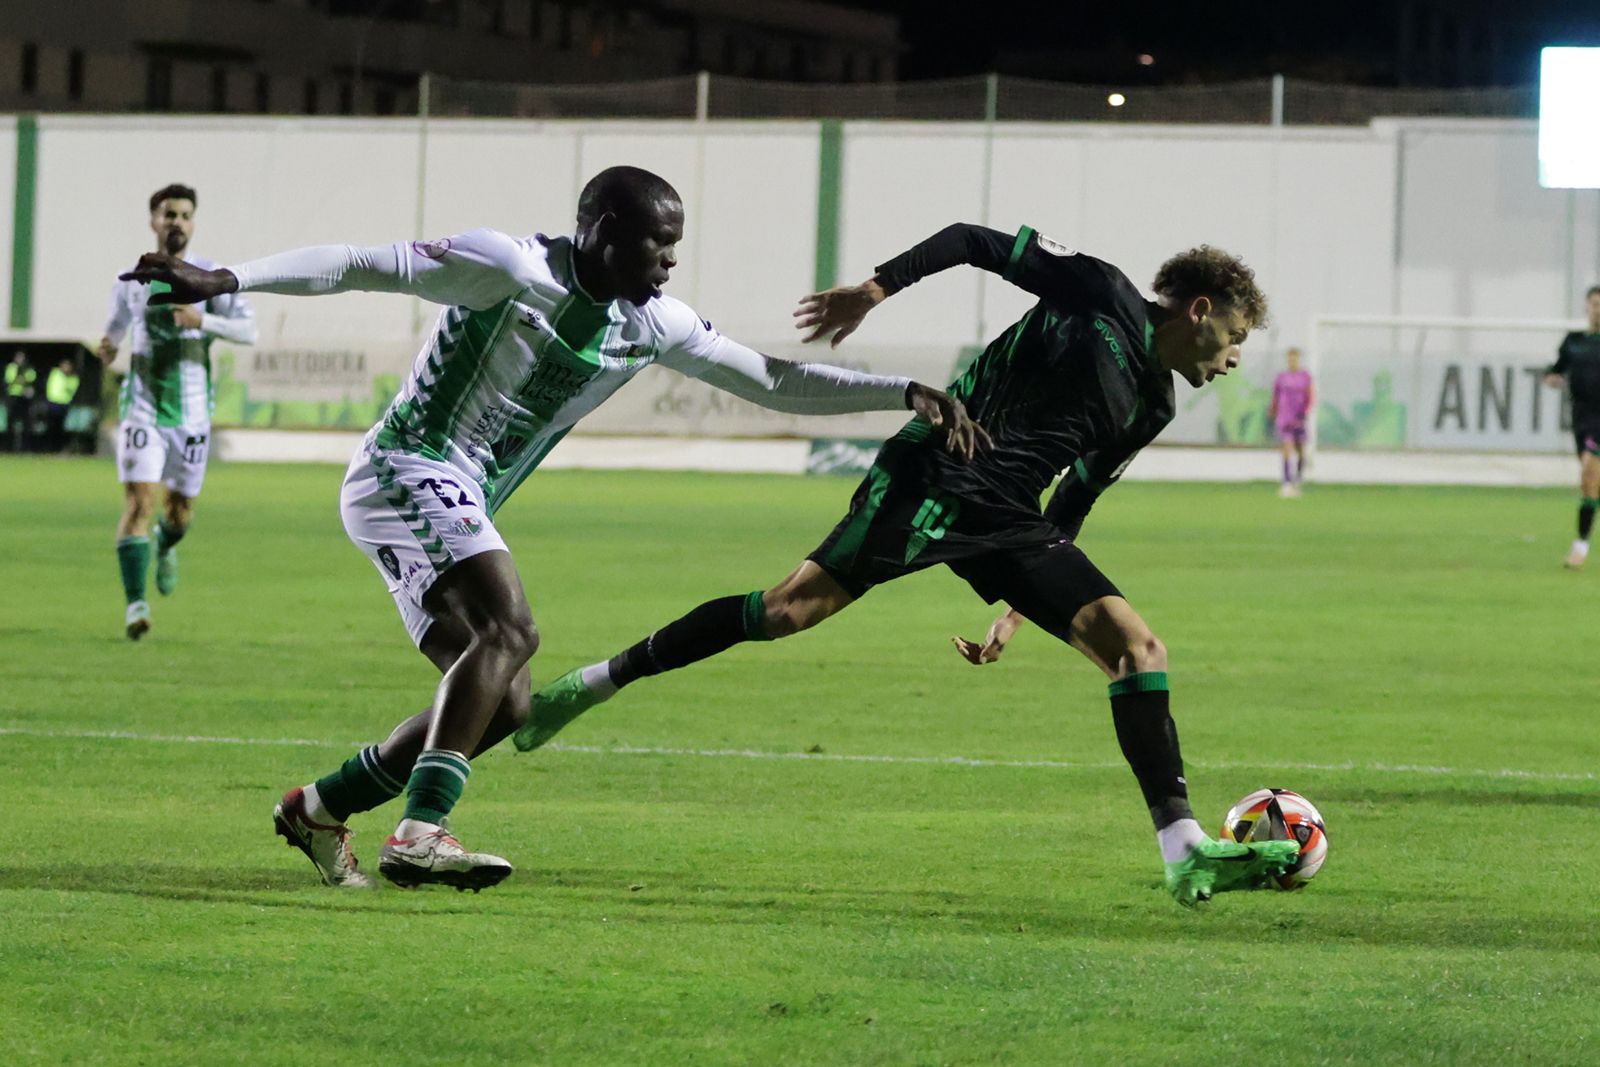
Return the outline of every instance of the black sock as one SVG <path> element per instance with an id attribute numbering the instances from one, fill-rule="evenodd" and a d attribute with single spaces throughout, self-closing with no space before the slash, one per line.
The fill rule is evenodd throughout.
<path id="1" fill-rule="evenodd" d="M 729 596 L 706 602 L 612 658 L 608 664 L 611 679 L 619 688 L 641 678 L 680 668 L 717 654 L 742 641 L 770 639 L 765 632 L 762 593 L 758 591 L 740 596 Z"/>
<path id="2" fill-rule="evenodd" d="M 1166 672 L 1143 672 L 1130 675 L 1110 684 L 1110 696 L 1116 732 L 1123 754 L 1134 771 L 1157 831 L 1179 820 L 1194 817 L 1189 804 L 1176 728 L 1169 712 L 1169 693 Z"/>
<path id="3" fill-rule="evenodd" d="M 1600 505 L 1600 500 L 1589 498 L 1582 498 L 1578 514 L 1578 540 L 1586 542 L 1589 540 L 1595 516 L 1597 505 Z"/>
<path id="4" fill-rule="evenodd" d="M 171 550 L 185 535 L 187 527 L 170 526 L 163 518 L 156 525 L 156 546 L 158 554 L 163 554 Z"/>

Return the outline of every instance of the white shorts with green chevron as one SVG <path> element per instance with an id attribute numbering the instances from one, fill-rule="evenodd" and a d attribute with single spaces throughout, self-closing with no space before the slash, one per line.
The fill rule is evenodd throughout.
<path id="1" fill-rule="evenodd" d="M 365 448 L 357 452 L 347 472 L 341 491 L 341 514 L 348 537 L 370 558 L 381 574 L 412 640 L 419 645 L 433 619 L 423 607 L 423 600 L 434 581 L 454 563 L 487 551 L 507 549 L 483 505 L 481 489 L 450 465 L 411 454 Z"/>

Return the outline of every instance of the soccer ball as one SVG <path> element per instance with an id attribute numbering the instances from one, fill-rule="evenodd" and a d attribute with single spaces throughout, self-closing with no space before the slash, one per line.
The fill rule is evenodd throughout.
<path id="1" fill-rule="evenodd" d="M 1296 840 L 1301 848 L 1297 863 L 1272 882 L 1278 889 L 1288 890 L 1300 888 L 1316 874 L 1325 861 L 1328 847 L 1325 825 L 1319 812 L 1306 798 L 1288 789 L 1264 788 L 1251 793 L 1240 800 L 1227 812 L 1220 836 L 1224 840 L 1242 843 L 1277 840 Z"/>

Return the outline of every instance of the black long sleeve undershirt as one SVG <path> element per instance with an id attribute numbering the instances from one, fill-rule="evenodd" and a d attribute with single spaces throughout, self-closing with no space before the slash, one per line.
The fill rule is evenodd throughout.
<path id="1" fill-rule="evenodd" d="M 876 279 L 889 296 L 928 276 L 958 265 L 970 265 L 998 274 L 1003 273 L 1010 258 L 1017 236 L 976 224 L 954 223 L 876 268 Z"/>

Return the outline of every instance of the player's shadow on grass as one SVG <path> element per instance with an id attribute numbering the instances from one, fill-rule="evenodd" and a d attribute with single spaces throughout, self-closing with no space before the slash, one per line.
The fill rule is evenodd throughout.
<path id="1" fill-rule="evenodd" d="M 0 894 L 10 891 L 37 890 L 56 892 L 102 893 L 185 902 L 248 904 L 253 907 L 297 908 L 318 911 L 371 910 L 374 905 L 398 905 L 418 898 L 418 894 L 402 891 L 333 890 L 322 885 L 306 871 L 271 868 L 217 870 L 177 866 L 54 865 L 49 868 L 0 869 Z M 430 906 L 428 911 L 466 913 L 483 910 L 465 904 L 452 906 Z"/>
<path id="2" fill-rule="evenodd" d="M 1586 916 L 1507 919 L 1503 914 L 1482 914 L 1479 900 L 1463 895 L 1455 904 L 1432 891 L 1422 912 L 1395 911 L 1395 894 L 1321 893 L 1341 898 L 1334 913 L 1315 906 L 1315 899 L 1272 892 L 1227 894 L 1192 913 L 1178 909 L 1158 883 L 1103 881 L 1107 892 L 1120 894 L 1110 907 L 1084 900 L 1082 911 L 1064 911 L 1057 900 L 897 887 L 717 883 L 680 873 L 564 868 L 519 873 L 524 905 L 552 919 L 565 913 L 560 896 L 607 907 L 614 921 L 691 926 L 704 925 L 708 912 L 716 923 L 756 926 L 822 922 L 831 927 L 899 923 L 947 927 L 953 933 L 1003 937 L 1170 943 L 1175 935 L 1192 942 L 1281 944 L 1293 952 L 1310 943 L 1457 949 L 1536 949 L 1557 952 L 1600 951 L 1600 933 Z"/>

